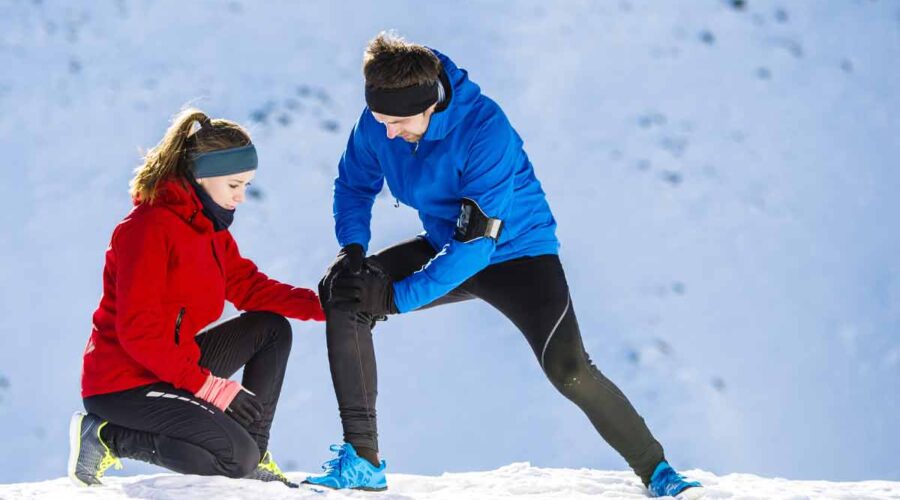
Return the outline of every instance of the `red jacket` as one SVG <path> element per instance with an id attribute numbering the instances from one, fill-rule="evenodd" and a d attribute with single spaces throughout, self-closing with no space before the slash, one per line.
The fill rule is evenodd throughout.
<path id="1" fill-rule="evenodd" d="M 138 204 L 115 229 L 106 253 L 102 297 L 93 317 L 93 329 L 85 350 L 82 377 L 82 397 L 120 391 L 161 381 L 196 393 L 210 373 L 199 365 L 200 351 L 194 337 L 202 328 L 221 317 L 226 299 L 240 310 L 263 310 L 302 320 L 325 320 L 315 291 L 280 283 L 259 272 L 254 263 L 240 255 L 236 243 L 228 230 L 215 232 L 211 222 L 202 212 L 201 202 L 189 184 L 179 180 L 167 180 L 161 186 L 156 202 Z"/>

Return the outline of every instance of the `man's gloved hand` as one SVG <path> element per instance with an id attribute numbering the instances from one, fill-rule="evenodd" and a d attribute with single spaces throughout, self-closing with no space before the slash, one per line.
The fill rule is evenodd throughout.
<path id="1" fill-rule="evenodd" d="M 323 308 L 331 301 L 332 297 L 331 291 L 333 282 L 336 276 L 345 271 L 351 274 L 358 274 L 361 272 L 363 263 L 365 259 L 365 252 L 361 244 L 353 243 L 342 248 L 318 284 L 319 294 L 319 298 Z"/>
<path id="2" fill-rule="evenodd" d="M 334 278 L 331 289 L 332 296 L 331 301 L 333 306 L 339 309 L 355 312 L 364 312 L 377 316 L 398 313 L 394 298 L 393 281 L 375 260 L 367 259 L 360 274 L 342 273 Z"/>
<path id="3" fill-rule="evenodd" d="M 262 418 L 263 408 L 261 404 L 253 393 L 242 387 L 240 391 L 235 396 L 231 403 L 226 409 L 226 413 L 233 418 L 245 428 L 258 421 Z"/>

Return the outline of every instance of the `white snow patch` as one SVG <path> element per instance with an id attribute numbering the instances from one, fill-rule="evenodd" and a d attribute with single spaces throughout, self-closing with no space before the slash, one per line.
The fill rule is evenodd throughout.
<path id="1" fill-rule="evenodd" d="M 445 473 L 439 476 L 388 474 L 389 491 L 381 493 L 350 491 L 315 490 L 310 488 L 289 489 L 278 483 L 262 483 L 257 481 L 169 474 L 144 475 L 105 478 L 105 486 L 90 489 L 73 486 L 67 478 L 40 482 L 0 485 L 0 499 L 19 498 L 26 499 L 51 498 L 116 500 L 121 499 L 185 500 L 214 497 L 218 500 L 250 498 L 265 498 L 269 500 L 306 498 L 396 500 L 406 499 L 445 500 L 512 498 L 549 499 L 612 498 L 619 499 L 648 498 L 647 490 L 631 472 L 582 469 L 562 469 L 534 467 L 527 463 L 514 463 L 491 471 L 456 473 Z M 850 499 L 856 500 L 900 498 L 900 482 L 888 481 L 838 482 L 824 481 L 795 481 L 744 474 L 731 474 L 720 476 L 700 470 L 689 470 L 684 474 L 705 484 L 703 499 Z M 300 481 L 309 474 L 303 472 L 286 473 L 293 480 Z"/>

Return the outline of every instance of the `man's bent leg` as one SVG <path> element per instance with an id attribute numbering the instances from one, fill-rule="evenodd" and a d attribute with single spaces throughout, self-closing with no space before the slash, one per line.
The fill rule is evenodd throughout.
<path id="1" fill-rule="evenodd" d="M 377 452 L 377 415 L 376 410 L 377 388 L 377 370 L 372 335 L 373 319 L 370 315 L 345 311 L 326 305 L 326 336 L 330 368 L 344 434 L 344 441 L 353 445 L 357 450 L 368 449 Z M 372 256 L 393 279 L 401 279 L 420 269 L 437 253 L 423 238 L 414 238 L 383 250 Z"/>
<path id="2" fill-rule="evenodd" d="M 584 348 L 562 267 L 556 255 L 545 255 L 539 257 L 519 259 L 491 266 L 477 275 L 475 282 L 475 293 L 507 316 L 524 333 L 549 381 L 566 397 L 580 407 L 600 434 L 627 462 L 644 483 L 648 484 L 654 469 L 663 459 L 663 448 L 650 432 L 644 421 L 621 391 L 594 366 Z"/>
<path id="3" fill-rule="evenodd" d="M 330 369 L 344 434 L 344 441 L 352 444 L 356 448 L 367 448 L 377 451 L 376 399 L 377 395 L 377 372 L 371 328 L 372 321 L 370 316 L 326 307 L 326 337 Z"/>

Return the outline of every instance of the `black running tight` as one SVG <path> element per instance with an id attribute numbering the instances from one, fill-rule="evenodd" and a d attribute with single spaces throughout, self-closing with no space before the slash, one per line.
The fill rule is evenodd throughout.
<path id="1" fill-rule="evenodd" d="M 650 432 L 644 421 L 621 391 L 594 366 L 584 349 L 566 279 L 558 255 L 543 255 L 516 259 L 489 266 L 443 297 L 424 308 L 476 298 L 483 300 L 498 310 L 517 326 L 531 347 L 540 366 L 554 387 L 583 411 L 604 440 L 616 449 L 646 485 L 655 467 L 663 458 L 663 449 Z M 377 450 L 376 400 L 377 394 L 377 376 L 371 329 L 374 323 L 369 316 L 327 308 L 327 341 L 330 366 L 346 441 L 356 446 Z M 388 248 L 372 256 L 395 280 L 403 279 L 418 270 L 437 253 L 424 239 L 417 238 Z"/>

